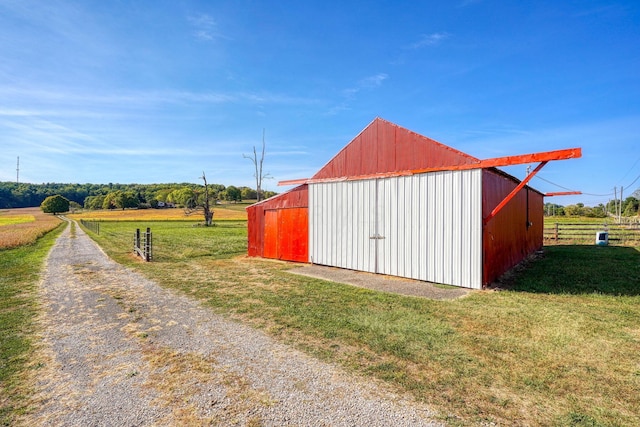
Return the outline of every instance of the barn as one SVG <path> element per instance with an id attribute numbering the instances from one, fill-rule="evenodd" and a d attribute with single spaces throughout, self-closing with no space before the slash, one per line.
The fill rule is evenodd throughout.
<path id="1" fill-rule="evenodd" d="M 409 278 L 430 282 L 480 289 L 489 284 L 543 245 L 543 194 L 525 184 L 549 161 L 581 157 L 580 148 L 483 160 L 478 159 L 380 118 L 376 118 L 311 178 L 281 182 L 282 185 L 297 185 L 293 189 L 248 207 L 248 255 L 252 256 L 310 263 Z M 540 163 L 522 182 L 496 167 L 525 163 Z"/>

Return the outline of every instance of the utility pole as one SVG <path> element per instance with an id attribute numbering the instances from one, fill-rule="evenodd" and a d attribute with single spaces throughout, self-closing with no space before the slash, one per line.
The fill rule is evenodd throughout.
<path id="1" fill-rule="evenodd" d="M 617 187 L 614 186 L 614 218 L 618 216 L 618 206 L 617 191 Z"/>
<path id="2" fill-rule="evenodd" d="M 17 158 L 16 176 L 16 183 L 19 183 L 19 155 Z"/>
<path id="3" fill-rule="evenodd" d="M 618 218 L 618 223 L 621 224 L 622 205 L 623 199 L 623 186 L 621 186 L 620 195 L 620 206 Z"/>

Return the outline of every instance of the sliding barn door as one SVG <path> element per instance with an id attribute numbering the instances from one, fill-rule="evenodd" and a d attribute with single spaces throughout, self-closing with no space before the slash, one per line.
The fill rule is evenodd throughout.
<path id="1" fill-rule="evenodd" d="M 452 171 L 368 180 L 310 184 L 309 239 L 310 262 L 319 264 L 466 287 L 481 288 L 482 266 L 481 170 Z"/>

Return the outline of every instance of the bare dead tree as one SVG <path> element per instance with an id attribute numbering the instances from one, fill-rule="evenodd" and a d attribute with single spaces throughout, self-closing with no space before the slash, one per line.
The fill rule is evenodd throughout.
<path id="1" fill-rule="evenodd" d="M 205 226 L 211 226 L 213 218 L 214 213 L 210 206 L 210 201 L 209 197 L 208 186 L 206 178 L 204 171 L 201 178 L 204 182 L 204 210 Z"/>
<path id="2" fill-rule="evenodd" d="M 263 128 L 262 149 L 260 158 L 258 159 L 256 148 L 254 145 L 253 150 L 253 156 L 243 154 L 243 157 L 248 159 L 254 164 L 255 170 L 256 185 L 257 201 L 260 202 L 262 195 L 262 183 L 263 179 L 272 178 L 268 173 L 264 174 L 263 171 L 263 164 L 265 153 L 265 131 Z"/>
<path id="3" fill-rule="evenodd" d="M 205 223 L 204 221 L 204 226 L 211 226 L 213 223 L 213 217 L 214 213 L 210 205 L 210 201 L 207 182 L 206 177 L 204 171 L 200 179 L 203 179 L 204 183 L 204 200 L 201 206 L 198 201 L 200 193 L 196 191 L 192 199 L 190 199 L 184 209 L 185 215 L 189 216 L 201 210 L 203 211 Z"/>

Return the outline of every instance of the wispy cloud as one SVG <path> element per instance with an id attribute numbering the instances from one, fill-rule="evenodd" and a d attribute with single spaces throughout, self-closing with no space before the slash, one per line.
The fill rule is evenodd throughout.
<path id="1" fill-rule="evenodd" d="M 379 73 L 372 76 L 366 77 L 359 82 L 359 87 L 362 88 L 372 89 L 381 86 L 384 81 L 388 79 L 388 75 L 385 73 Z"/>
<path id="2" fill-rule="evenodd" d="M 174 147 L 160 146 L 154 146 L 152 151 L 144 144 L 138 144 L 132 143 L 135 138 L 118 138 L 116 134 L 106 133 L 104 129 L 94 127 L 88 131 L 77 129 L 69 125 L 37 118 L 23 118 L 25 119 L 9 121 L 0 119 L 0 129 L 6 137 L 15 143 L 15 151 L 57 155 L 78 155 L 85 156 L 96 155 L 119 156 L 166 156 L 187 155 L 192 151 Z"/>
<path id="3" fill-rule="evenodd" d="M 343 90 L 342 92 L 345 97 L 350 98 L 354 97 L 357 93 L 363 90 L 371 90 L 380 87 L 384 81 L 388 79 L 388 75 L 385 73 L 380 73 L 360 79 L 354 86 Z"/>
<path id="4" fill-rule="evenodd" d="M 218 29 L 218 23 L 214 18 L 207 14 L 200 14 L 188 17 L 189 22 L 193 28 L 193 36 L 198 39 L 204 41 L 212 41 L 218 39 L 228 39 L 230 38 L 223 34 Z"/>
<path id="5" fill-rule="evenodd" d="M 448 33 L 440 32 L 430 34 L 422 34 L 419 40 L 407 46 L 407 49 L 420 49 L 425 47 L 434 46 L 439 44 L 451 36 Z"/>
<path id="6" fill-rule="evenodd" d="M 373 90 L 381 86 L 385 80 L 389 78 L 388 74 L 384 73 L 378 73 L 373 75 L 362 78 L 353 86 L 342 90 L 341 92 L 343 99 L 340 103 L 330 108 L 326 115 L 335 115 L 343 111 L 346 111 L 350 109 L 349 104 L 356 98 L 357 94 L 365 90 Z"/>
<path id="7" fill-rule="evenodd" d="M 100 93 L 91 91 L 71 90 L 64 88 L 33 88 L 0 86 L 0 98 L 10 101 L 9 105 L 0 108 L 0 116 L 61 115 L 67 116 L 71 112 L 80 116 L 92 115 L 97 111 L 104 113 L 106 108 L 117 108 L 118 111 L 151 108 L 169 105 L 199 104 L 222 105 L 226 104 L 269 105 L 312 105 L 320 103 L 321 99 L 292 96 L 287 94 L 262 91 L 257 92 L 227 92 L 205 91 L 201 92 L 168 90 L 164 91 L 125 91 L 117 93 Z M 381 83 L 381 77 L 361 83 L 362 87 L 372 87 Z"/>

